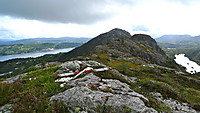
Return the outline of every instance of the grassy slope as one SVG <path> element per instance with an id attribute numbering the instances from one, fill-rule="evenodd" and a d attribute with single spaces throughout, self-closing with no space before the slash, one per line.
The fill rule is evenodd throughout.
<path id="1" fill-rule="evenodd" d="M 64 88 L 60 88 L 60 84 L 59 83 L 55 83 L 54 81 L 56 78 L 51 76 L 58 68 L 56 65 L 55 67 L 51 67 L 44 69 L 37 69 L 39 70 L 29 72 L 27 76 L 23 78 L 24 79 L 16 82 L 17 83 L 11 84 L 5 84 L 7 83 L 0 84 L 0 106 L 5 104 L 8 103 L 17 103 L 13 108 L 15 112 L 25 113 L 30 112 L 65 112 L 64 106 L 60 103 L 52 104 L 52 106 L 49 106 L 49 100 L 51 96 L 58 93 L 63 91 L 68 88 L 67 86 Z M 37 79 L 35 80 L 29 80 L 29 78 L 34 78 L 32 77 L 37 77 Z"/>
<path id="2" fill-rule="evenodd" d="M 136 83 L 130 83 L 129 81 L 125 81 L 124 79 L 111 74 L 112 73 L 101 73 L 98 75 L 104 78 L 111 78 L 118 79 L 131 85 L 132 89 L 144 95 L 149 98 L 150 102 L 151 103 L 145 103 L 150 106 L 154 108 L 159 111 L 169 110 L 169 108 L 162 104 L 157 102 L 155 98 L 149 95 L 150 92 L 158 92 L 162 94 L 164 98 L 169 98 L 184 102 L 190 103 L 191 106 L 196 109 L 200 110 L 200 82 L 195 82 L 197 81 L 187 78 L 189 77 L 193 77 L 199 80 L 200 80 L 200 76 L 183 75 L 179 75 L 175 74 L 174 70 L 164 69 L 165 68 L 155 67 L 143 66 L 137 62 L 133 63 L 123 60 L 118 60 L 112 57 L 112 61 L 107 60 L 110 59 L 108 55 L 106 53 L 104 54 L 99 54 L 100 57 L 91 59 L 96 60 L 116 69 L 122 73 L 126 75 L 132 77 L 136 77 L 140 80 Z"/>
<path id="3" fill-rule="evenodd" d="M 187 102 L 196 109 L 200 110 L 200 83 L 194 81 L 187 78 L 185 76 L 193 77 L 190 75 L 186 75 L 186 76 L 174 74 L 174 71 L 157 67 L 142 66 L 141 64 L 137 62 L 133 63 L 123 60 L 119 60 L 115 58 L 112 58 L 112 61 L 107 60 L 111 57 L 106 54 L 99 54 L 98 58 L 91 57 L 91 59 L 96 60 L 105 64 L 118 70 L 122 73 L 128 76 L 140 78 L 137 83 L 132 83 L 118 76 L 113 74 L 109 71 L 96 73 L 95 74 L 103 78 L 108 78 L 117 79 L 121 81 L 129 84 L 133 90 L 142 94 L 147 97 L 151 101 L 145 104 L 154 108 L 159 111 L 171 110 L 170 108 L 162 104 L 157 102 L 155 98 L 149 95 L 150 92 L 159 92 L 166 98 L 170 98 L 178 100 L 183 102 Z M 51 67 L 44 69 L 36 69 L 38 70 L 28 72 L 28 75 L 21 80 L 13 84 L 0 84 L 0 105 L 3 105 L 7 103 L 13 103 L 17 102 L 13 109 L 17 112 L 60 112 L 66 111 L 65 107 L 60 103 L 55 103 L 49 106 L 49 98 L 53 95 L 65 90 L 69 88 L 68 86 L 64 88 L 59 88 L 59 83 L 55 83 L 54 80 L 57 78 L 50 76 L 60 67 L 56 66 L 57 67 Z M 29 81 L 28 79 L 33 77 L 37 77 L 39 79 Z M 193 76 L 199 79 L 199 76 Z"/>
<path id="4" fill-rule="evenodd" d="M 111 55 L 105 52 L 105 53 L 92 53 L 84 55 L 83 58 L 86 56 L 91 59 L 102 63 L 116 69 L 123 74 L 127 76 L 140 78 L 136 83 L 130 82 L 119 76 L 114 74 L 110 71 L 101 72 L 95 73 L 98 77 L 106 78 L 117 79 L 130 85 L 131 89 L 135 90 L 137 92 L 142 94 L 150 100 L 150 102 L 145 102 L 146 105 L 155 109 L 159 111 L 164 111 L 168 112 L 171 109 L 163 104 L 158 102 L 155 97 L 150 95 L 151 92 L 157 92 L 161 93 L 164 98 L 169 99 L 169 98 L 177 100 L 181 102 L 186 102 L 190 104 L 194 109 L 200 110 L 200 82 L 195 81 L 194 79 L 190 79 L 191 77 L 200 80 L 200 76 L 184 75 L 179 75 L 175 74 L 174 70 L 164 68 L 157 66 L 152 67 L 148 66 L 143 66 L 142 63 L 137 62 L 137 60 L 141 60 L 140 58 L 136 58 L 135 62 L 130 62 Z M 0 84 L 0 105 L 3 105 L 7 103 L 16 103 L 13 109 L 17 112 L 67 112 L 66 108 L 64 107 L 62 103 L 55 103 L 50 105 L 49 102 L 50 97 L 53 95 L 63 91 L 71 87 L 67 86 L 64 88 L 60 88 L 58 83 L 53 82 L 57 78 L 50 76 L 60 67 L 56 66 L 57 67 L 51 67 L 44 69 L 34 69 L 34 71 L 29 70 L 28 75 L 21 80 L 13 84 Z M 38 79 L 29 81 L 28 79 L 34 77 Z M 99 57 L 91 57 L 95 54 Z"/>

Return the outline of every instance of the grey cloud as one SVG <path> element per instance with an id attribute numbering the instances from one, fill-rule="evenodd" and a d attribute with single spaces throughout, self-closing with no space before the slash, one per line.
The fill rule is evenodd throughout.
<path id="1" fill-rule="evenodd" d="M 112 14 L 108 12 L 102 12 L 102 11 L 106 4 L 106 0 L 0 0 L 0 15 L 4 15 L 11 16 L 28 19 L 32 19 L 44 21 L 53 22 L 69 23 L 88 24 L 92 23 L 109 18 L 113 15 Z"/>

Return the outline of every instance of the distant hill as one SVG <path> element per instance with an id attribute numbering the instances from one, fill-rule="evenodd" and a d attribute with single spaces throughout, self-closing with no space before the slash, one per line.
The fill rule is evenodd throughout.
<path id="1" fill-rule="evenodd" d="M 193 40 L 196 41 L 200 42 L 200 35 L 198 36 L 192 37 Z"/>
<path id="2" fill-rule="evenodd" d="M 48 50 L 49 48 L 54 49 L 72 48 L 77 47 L 83 44 L 84 43 L 71 43 L 65 42 L 63 43 L 38 43 L 22 44 L 6 45 L 0 45 L 0 56 L 6 55 L 10 55 L 17 54 L 26 53 L 35 52 Z"/>
<path id="3" fill-rule="evenodd" d="M 5 45 L 5 43 L 7 43 L 15 40 L 9 39 L 0 39 L 0 47 L 1 45 Z"/>
<path id="4" fill-rule="evenodd" d="M 6 42 L 13 41 L 15 40 L 9 39 L 0 39 L 0 42 Z"/>
<path id="5" fill-rule="evenodd" d="M 165 44 L 163 43 L 176 44 L 178 46 L 183 46 L 187 47 L 194 46 L 200 46 L 200 36 L 197 36 L 193 37 L 189 35 L 164 35 L 160 37 L 155 39 L 158 43 Z"/>
<path id="6" fill-rule="evenodd" d="M 188 40 L 193 36 L 187 35 L 164 35 L 160 37 L 155 39 L 157 42 L 164 43 L 173 43 L 174 44 L 180 41 L 184 40 Z"/>
<path id="7" fill-rule="evenodd" d="M 170 58 L 174 58 L 174 55 L 177 54 L 183 53 L 192 60 L 195 61 L 200 64 L 200 36 L 197 36 L 193 37 L 189 35 L 165 35 L 163 36 L 159 37 L 161 38 L 156 38 L 156 40 L 158 43 L 160 45 Z"/>
<path id="8" fill-rule="evenodd" d="M 165 48 L 192 48 L 190 47 L 194 48 L 198 47 L 199 49 L 200 45 L 200 36 L 197 36 L 193 37 L 189 35 L 165 35 L 163 36 L 162 36 L 158 38 L 154 39 L 159 43 L 159 45 Z"/>
<path id="9" fill-rule="evenodd" d="M 6 45 L 21 44 L 28 44 L 33 43 L 31 44 L 42 43 L 62 43 L 66 42 L 71 43 L 83 43 L 88 41 L 89 40 L 91 39 L 89 38 L 84 38 L 68 37 L 63 37 L 59 38 L 38 38 L 24 39 L 12 41 L 8 41 L 4 43 L 0 43 L 0 45 Z"/>

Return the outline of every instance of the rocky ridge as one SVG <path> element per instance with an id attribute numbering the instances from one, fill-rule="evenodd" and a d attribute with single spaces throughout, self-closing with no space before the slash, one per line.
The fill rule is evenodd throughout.
<path id="1" fill-rule="evenodd" d="M 119 48 L 123 55 L 125 52 L 137 57 L 142 57 L 144 56 L 147 60 L 151 61 L 152 59 L 155 61 L 153 58 L 157 56 L 158 58 L 155 60 L 161 59 L 162 59 L 159 64 L 166 62 L 166 57 L 167 57 L 160 47 L 157 44 L 155 40 L 148 35 L 141 34 L 133 35 L 132 37 L 130 33 L 126 31 L 121 29 L 115 28 L 108 32 L 101 34 L 98 36 L 92 39 L 83 45 L 65 54 L 63 54 L 60 56 L 58 56 L 58 60 L 61 61 L 79 56 L 81 55 L 90 53 L 92 51 L 96 50 L 100 50 L 105 49 L 103 48 L 97 48 L 95 47 L 102 46 L 113 46 L 112 48 L 112 52 L 118 52 L 119 54 Z M 108 49 L 108 48 L 104 48 L 106 49 Z M 120 53 L 119 56 L 121 55 Z M 120 40 L 120 44 L 119 42 Z"/>
<path id="2" fill-rule="evenodd" d="M 95 47 L 99 45 L 104 45 L 109 43 L 113 41 L 114 40 L 121 38 L 131 38 L 131 37 L 130 33 L 126 31 L 121 29 L 115 28 L 108 32 L 101 34 L 98 36 L 92 39 L 86 43 L 79 47 L 65 54 L 63 54 L 60 56 L 59 56 L 58 60 L 61 61 L 75 57 L 79 56 L 79 55 L 87 53 L 91 51 Z"/>
<path id="3" fill-rule="evenodd" d="M 60 101 L 64 103 L 67 107 L 70 112 L 73 112 L 75 108 L 79 108 L 82 110 L 81 111 L 93 113 L 99 112 L 98 113 L 106 112 L 105 113 L 113 112 L 122 113 L 130 112 L 153 113 L 157 113 L 157 111 L 156 110 L 152 108 L 147 106 L 146 103 L 149 103 L 149 99 L 147 98 L 143 95 L 138 93 L 131 89 L 129 85 L 128 84 L 116 79 L 103 79 L 97 73 L 93 72 L 85 75 L 81 78 L 76 79 L 68 82 L 66 85 L 71 87 L 71 88 L 64 91 L 51 97 L 51 102 L 58 101 Z M 63 66 L 56 73 L 65 72 L 62 70 L 67 69 L 67 73 L 70 70 L 80 70 L 82 66 L 85 67 L 85 66 L 96 67 L 102 66 L 103 67 L 108 67 L 110 72 L 115 75 L 118 76 L 122 77 L 123 79 L 127 80 L 128 83 L 136 83 L 139 79 L 136 77 L 129 77 L 123 74 L 122 74 L 116 70 L 101 63 L 94 61 L 79 61 L 75 60 L 77 61 L 72 61 L 66 62 L 60 66 Z M 184 112 L 198 113 L 193 109 L 186 103 L 181 103 L 176 100 L 164 99 L 160 93 L 156 93 L 152 92 L 151 95 L 156 98 L 159 103 L 162 103 L 170 108 L 171 110 L 166 112 L 181 112 L 186 113 Z"/>

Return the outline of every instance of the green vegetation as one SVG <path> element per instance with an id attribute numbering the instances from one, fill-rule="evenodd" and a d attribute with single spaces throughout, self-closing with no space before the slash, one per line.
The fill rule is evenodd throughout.
<path id="1" fill-rule="evenodd" d="M 155 97 L 149 94 L 153 92 L 157 92 L 161 93 L 164 99 L 173 99 L 177 100 L 181 102 L 186 102 L 190 104 L 194 109 L 200 110 L 200 83 L 194 79 L 199 79 L 199 76 L 183 75 L 179 75 L 175 74 L 174 70 L 169 69 L 157 66 L 145 66 L 138 62 L 130 62 L 105 53 L 97 54 L 99 53 L 92 53 L 98 55 L 98 57 L 90 57 L 89 53 L 87 56 L 91 59 L 96 60 L 105 64 L 117 70 L 126 76 L 131 77 L 136 77 L 138 78 L 137 82 L 133 82 L 129 81 L 123 77 L 110 70 L 103 72 L 95 72 L 94 74 L 102 78 L 107 79 L 116 79 L 121 81 L 130 85 L 130 88 L 139 93 L 142 94 L 149 99 L 149 102 L 144 101 L 147 106 L 152 107 L 157 110 L 160 111 L 170 112 L 171 108 L 170 108 L 162 103 L 158 102 Z M 12 109 L 16 112 L 68 112 L 67 107 L 63 103 L 57 102 L 50 104 L 49 100 L 51 96 L 58 93 L 70 88 L 69 85 L 63 88 L 59 87 L 59 84 L 54 82 L 55 78 L 54 76 L 50 76 L 59 68 L 58 66 L 41 69 L 37 69 L 31 66 L 25 71 L 29 74 L 21 80 L 13 84 L 0 84 L 0 105 L 3 105 L 7 103 L 17 103 Z M 99 106 L 96 110 L 101 111 L 106 107 L 107 111 L 104 112 L 114 112 L 118 111 L 125 112 L 131 112 L 129 109 L 125 108 L 113 109 L 112 106 Z M 108 88 L 103 91 L 106 92 L 113 92 Z M 29 78 L 36 78 L 36 80 L 29 80 Z M 76 112 L 80 110 L 80 108 L 73 110 Z M 96 90 L 94 87 L 92 90 Z M 45 63 L 45 61 L 42 62 Z"/>
<path id="2" fill-rule="evenodd" d="M 90 41 L 90 38 L 86 38 L 80 37 L 82 38 L 72 37 L 63 37 L 59 38 L 32 38 L 28 39 L 14 40 L 6 40 L 8 39 L 1 40 L 0 38 L 0 46 L 10 45 L 21 44 L 34 44 L 49 43 L 84 43 L 88 41 L 89 39 Z"/>
<path id="3" fill-rule="evenodd" d="M 27 76 L 26 76 L 21 80 L 12 84 L 5 84 L 7 83 L 0 84 L 0 106 L 1 106 L 7 103 L 16 103 L 14 107 L 13 108 L 14 112 L 26 113 L 29 112 L 64 112 L 62 111 L 67 112 L 66 108 L 63 104 L 58 102 L 56 103 L 52 103 L 51 107 L 50 105 L 49 107 L 49 100 L 51 96 L 67 89 L 71 87 L 67 87 L 61 88 L 59 83 L 55 83 L 54 80 L 57 78 L 50 76 L 58 69 L 57 65 L 56 67 L 52 67 L 44 69 L 37 69 L 39 70 L 29 72 Z M 35 80 L 29 80 L 29 78 L 33 78 L 34 77 L 38 78 Z"/>
<path id="4" fill-rule="evenodd" d="M 3 46 L 1 47 L 0 45 L 0 56 L 5 55 L 18 54 L 22 53 L 26 53 L 40 51 L 46 51 L 44 50 L 50 48 L 59 49 L 72 47 L 76 47 L 81 45 L 84 43 L 39 43 L 35 44 L 36 43 L 32 44 L 19 44 L 11 45 Z"/>
<path id="5" fill-rule="evenodd" d="M 179 75 L 175 74 L 174 70 L 164 68 L 155 66 L 154 67 L 144 66 L 137 62 L 131 62 L 113 57 L 105 53 L 100 53 L 102 54 L 98 54 L 99 58 L 94 58 L 92 57 L 90 58 L 96 60 L 116 69 L 121 73 L 127 76 L 132 77 L 137 77 L 139 80 L 135 83 L 128 81 L 122 77 L 114 74 L 110 71 L 94 73 L 97 75 L 103 78 L 117 79 L 130 85 L 130 86 L 133 90 L 142 94 L 149 99 L 150 102 L 146 102 L 145 104 L 159 111 L 163 111 L 170 112 L 171 109 L 165 105 L 156 101 L 155 97 L 148 95 L 152 92 L 158 92 L 162 94 L 162 95 L 165 99 L 169 99 L 169 98 L 177 100 L 181 102 L 185 102 L 189 103 L 192 107 L 198 110 L 200 110 L 200 82 L 195 81 L 195 79 L 199 80 L 199 76 L 184 75 Z M 109 92 L 109 88 L 105 91 Z M 113 59 L 111 61 L 107 60 L 109 59 Z M 93 53 L 96 54 L 98 53 Z"/>
<path id="6" fill-rule="evenodd" d="M 199 64 L 200 64 L 200 58 L 199 60 L 200 56 L 200 48 L 199 50 L 200 47 L 197 46 L 193 47 L 195 46 L 192 46 L 188 47 L 179 47 L 175 49 L 168 49 L 163 47 L 162 49 L 166 52 L 167 56 L 171 59 L 174 59 L 175 54 L 186 54 L 187 57 L 193 61 L 194 61 Z"/>

